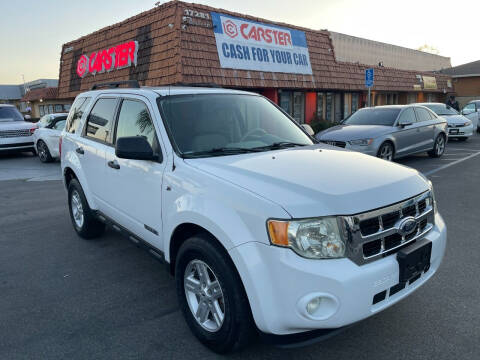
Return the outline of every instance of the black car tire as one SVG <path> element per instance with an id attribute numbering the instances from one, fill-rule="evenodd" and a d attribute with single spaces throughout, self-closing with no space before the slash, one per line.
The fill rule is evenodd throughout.
<path id="1" fill-rule="evenodd" d="M 40 161 L 44 163 L 48 163 L 53 161 L 53 159 L 51 155 L 47 145 L 44 141 L 40 140 L 38 140 L 37 145 L 37 151 Z"/>
<path id="2" fill-rule="evenodd" d="M 89 206 L 82 188 L 77 179 L 72 179 L 68 186 L 68 203 L 69 211 L 73 226 L 77 234 L 84 239 L 91 239 L 96 238 L 102 235 L 105 229 L 105 224 L 99 220 Z M 83 221 L 80 223 L 75 218 L 73 209 L 75 201 L 78 201 L 82 208 Z"/>
<path id="3" fill-rule="evenodd" d="M 434 145 L 432 150 L 428 151 L 428 155 L 431 157 L 436 158 L 440 157 L 444 154 L 446 143 L 446 137 L 445 135 L 441 133 L 435 138 Z M 439 146 L 439 142 L 442 141 L 443 141 L 443 148 L 440 149 Z"/>
<path id="4" fill-rule="evenodd" d="M 187 323 L 191 330 L 200 341 L 211 350 L 218 353 L 226 353 L 240 350 L 246 346 L 255 332 L 249 302 L 239 276 L 230 258 L 223 248 L 208 234 L 199 234 L 188 239 L 182 244 L 176 257 L 175 271 L 177 294 L 180 306 Z M 222 296 L 221 300 L 224 308 L 224 315 L 223 322 L 219 328 L 213 332 L 205 330 L 194 315 L 187 300 L 185 281 L 187 266 L 195 261 L 199 261 L 207 265 L 209 269 L 220 285 Z M 214 314 L 208 310 L 208 317 Z"/>

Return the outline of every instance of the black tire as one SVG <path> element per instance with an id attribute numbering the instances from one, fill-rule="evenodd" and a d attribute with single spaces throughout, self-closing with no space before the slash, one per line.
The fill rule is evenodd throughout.
<path id="1" fill-rule="evenodd" d="M 187 323 L 193 333 L 203 344 L 216 353 L 226 353 L 240 350 L 246 346 L 255 332 L 249 303 L 240 278 L 231 260 L 223 249 L 207 234 L 200 234 L 186 240 L 180 248 L 176 259 L 175 270 L 177 294 L 180 306 Z M 198 260 L 206 264 L 218 281 L 222 292 L 222 302 L 224 309 L 224 319 L 220 327 L 214 332 L 204 329 L 190 309 L 185 290 L 185 272 L 189 264 Z M 208 310 L 208 317 L 214 314 Z"/>
<path id="2" fill-rule="evenodd" d="M 463 142 L 467 141 L 469 139 L 466 137 L 460 137 L 462 138 L 458 138 L 457 140 Z"/>
<path id="3" fill-rule="evenodd" d="M 394 147 L 392 143 L 388 141 L 386 141 L 380 146 L 378 151 L 377 153 L 377 157 L 383 159 L 387 161 L 393 161 L 394 159 L 395 152 Z"/>
<path id="4" fill-rule="evenodd" d="M 105 224 L 103 223 L 96 217 L 94 212 L 90 209 L 82 188 L 77 179 L 72 179 L 69 184 L 68 189 L 68 204 L 71 220 L 74 228 L 77 234 L 84 239 L 92 239 L 101 236 L 105 229 Z M 72 208 L 72 202 L 74 202 L 74 196 L 78 196 L 75 199 L 79 201 L 82 207 L 83 221 L 79 225 L 74 216 L 74 211 Z"/>
<path id="5" fill-rule="evenodd" d="M 435 138 L 434 145 L 434 146 L 432 150 L 428 151 L 428 155 L 433 158 L 437 158 L 442 156 L 444 154 L 446 142 L 446 137 L 444 134 L 440 134 Z M 440 150 L 439 143 L 441 141 L 443 142 L 443 146 Z"/>
<path id="6" fill-rule="evenodd" d="M 38 140 L 37 143 L 37 150 L 40 161 L 44 163 L 48 163 L 53 161 L 53 159 L 51 155 L 47 145 L 44 141 L 40 140 Z"/>

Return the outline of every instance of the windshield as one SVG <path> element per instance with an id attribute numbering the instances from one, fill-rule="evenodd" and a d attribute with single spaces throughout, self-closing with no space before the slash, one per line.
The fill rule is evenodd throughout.
<path id="1" fill-rule="evenodd" d="M 440 116 L 445 115 L 457 115 L 459 114 L 456 110 L 449 106 L 442 104 L 423 104 L 423 105 L 431 110 L 435 113 Z"/>
<path id="2" fill-rule="evenodd" d="M 401 109 L 399 108 L 365 108 L 357 111 L 344 121 L 344 124 L 355 125 L 374 125 L 389 126 L 393 126 L 394 123 Z"/>
<path id="3" fill-rule="evenodd" d="M 24 121 L 24 119 L 22 115 L 15 107 L 7 106 L 4 106 L 0 107 L 0 121 Z"/>
<path id="4" fill-rule="evenodd" d="M 257 151 L 264 151 L 276 148 L 310 145 L 314 142 L 287 116 L 263 97 L 254 95 L 212 94 L 196 94 L 194 95 L 181 95 L 159 98 L 158 104 L 172 141 L 180 153 L 185 157 L 230 155 L 237 153 Z"/>

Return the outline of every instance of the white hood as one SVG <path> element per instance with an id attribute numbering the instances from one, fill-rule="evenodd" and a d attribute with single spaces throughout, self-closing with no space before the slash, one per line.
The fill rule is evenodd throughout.
<path id="1" fill-rule="evenodd" d="M 239 155 L 184 160 L 190 165 L 249 190 L 280 205 L 294 218 L 300 218 L 331 215 L 347 215 L 363 212 L 395 203 L 419 194 L 429 188 L 426 181 L 416 170 L 356 152 L 320 145 L 281 150 Z"/>
<path id="2" fill-rule="evenodd" d="M 0 131 L 13 130 L 19 130 L 35 128 L 38 127 L 34 124 L 29 122 L 23 121 L 1 121 L 0 119 Z"/>

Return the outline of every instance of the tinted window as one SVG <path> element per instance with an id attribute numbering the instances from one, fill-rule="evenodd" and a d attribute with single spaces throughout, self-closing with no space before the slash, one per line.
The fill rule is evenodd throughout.
<path id="1" fill-rule="evenodd" d="M 415 108 L 415 111 L 417 115 L 417 121 L 419 122 L 428 121 L 432 120 L 433 116 L 430 114 L 428 110 L 421 108 Z"/>
<path id="2" fill-rule="evenodd" d="M 44 115 L 38 122 L 38 126 L 41 127 L 46 127 L 52 123 L 53 117 L 50 115 Z"/>
<path id="3" fill-rule="evenodd" d="M 146 138 L 154 151 L 157 155 L 160 151 L 159 145 L 154 126 L 147 108 L 143 102 L 131 100 L 124 100 L 121 105 L 121 109 L 119 114 L 116 132 L 116 138 L 135 136 L 142 136 Z"/>
<path id="4" fill-rule="evenodd" d="M 397 108 L 368 108 L 366 109 L 362 109 L 356 112 L 349 117 L 344 123 L 351 125 L 372 125 L 393 126 L 394 123 L 401 109 Z"/>
<path id="5" fill-rule="evenodd" d="M 65 128 L 66 120 L 59 120 L 61 121 L 57 121 L 53 127 L 53 129 L 61 131 Z"/>
<path id="6" fill-rule="evenodd" d="M 449 106 L 441 104 L 426 104 L 422 106 L 424 106 L 428 108 L 438 115 L 440 116 L 445 115 L 458 115 L 458 112 L 453 108 Z"/>
<path id="7" fill-rule="evenodd" d="M 467 114 L 474 112 L 475 112 L 475 103 L 472 103 L 468 104 L 464 107 L 462 111 Z"/>
<path id="8" fill-rule="evenodd" d="M 402 113 L 399 118 L 399 122 L 401 122 L 405 124 L 412 124 L 416 122 L 417 121 L 415 115 L 413 108 L 406 108 Z"/>
<path id="9" fill-rule="evenodd" d="M 215 149 L 230 148 L 240 148 L 244 149 L 261 148 L 257 151 L 268 151 L 267 147 L 271 146 L 276 143 L 285 142 L 294 143 L 302 145 L 312 145 L 312 141 L 297 125 L 280 110 L 263 97 L 253 95 L 227 94 L 202 94 L 198 95 L 187 95 L 159 98 L 159 105 L 165 122 L 173 142 L 181 153 L 194 156 L 198 152 L 207 152 Z"/>
<path id="10" fill-rule="evenodd" d="M 66 131 L 70 133 L 75 133 L 77 129 L 84 112 L 86 108 L 90 102 L 91 98 L 89 97 L 78 97 L 75 101 L 70 110 L 67 120 Z"/>
<path id="11" fill-rule="evenodd" d="M 111 132 L 113 120 L 115 109 L 117 103 L 117 99 L 111 98 L 101 98 L 96 102 L 89 115 L 87 121 L 86 136 L 103 142 L 111 142 Z"/>
<path id="12" fill-rule="evenodd" d="M 11 106 L 2 106 L 4 107 L 0 107 L 0 121 L 24 121 L 24 119 L 20 112 L 15 107 Z"/>

